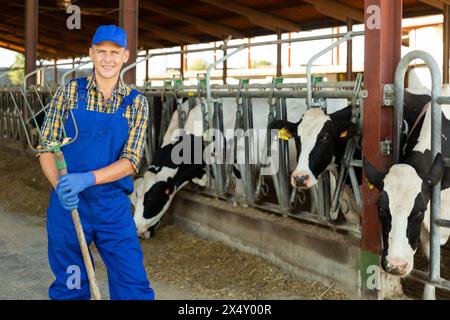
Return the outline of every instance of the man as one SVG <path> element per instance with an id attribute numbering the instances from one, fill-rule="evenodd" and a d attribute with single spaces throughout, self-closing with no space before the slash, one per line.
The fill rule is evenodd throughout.
<path id="1" fill-rule="evenodd" d="M 154 299 L 154 293 L 148 281 L 143 262 L 143 256 L 132 217 L 128 195 L 134 190 L 130 174 L 138 171 L 142 156 L 148 117 L 148 103 L 144 95 L 119 80 L 120 70 L 129 57 L 129 52 L 126 48 L 126 32 L 115 25 L 99 26 L 94 36 L 88 53 L 94 65 L 94 74 L 86 78 L 75 79 L 59 89 L 50 104 L 47 116 L 43 126 L 40 148 L 44 148 L 52 141 L 61 141 L 64 127 L 67 136 L 73 138 L 78 128 L 78 138 L 72 143 L 62 147 L 68 170 L 67 176 L 59 177 L 53 153 L 41 153 L 39 158 L 42 170 L 53 187 L 47 212 L 48 253 L 50 266 L 56 278 L 49 289 L 49 297 L 53 299 L 90 299 L 91 295 L 86 271 L 70 212 L 73 208 L 78 208 L 87 243 L 94 242 L 107 268 L 110 299 Z M 79 269 L 80 282 L 73 278 Z M 68 110 L 73 110 L 73 118 Z"/>

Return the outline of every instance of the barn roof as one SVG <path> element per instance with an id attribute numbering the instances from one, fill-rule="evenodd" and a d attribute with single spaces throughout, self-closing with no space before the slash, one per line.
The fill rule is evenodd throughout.
<path id="1" fill-rule="evenodd" d="M 160 48 L 222 40 L 230 35 L 234 38 L 251 37 L 276 33 L 279 29 L 282 32 L 294 32 L 319 28 L 345 25 L 349 17 L 357 23 L 363 21 L 364 13 L 364 0 L 342 0 L 338 1 L 324 0 L 164 0 L 139 0 L 139 25 L 138 40 L 140 49 Z M 38 57 L 43 58 L 66 58 L 86 55 L 90 40 L 97 26 L 101 24 L 117 23 L 119 19 L 119 1 L 104 1 L 82 0 L 75 1 L 61 0 L 39 0 Z M 25 1 L 0 0 L 0 46 L 24 53 Z M 450 0 L 404 0 L 404 17 L 410 17 L 441 13 L 445 3 L 450 5 Z M 66 12 L 66 4 L 77 4 L 81 9 L 81 30 L 67 30 L 66 21 L 69 16 Z"/>

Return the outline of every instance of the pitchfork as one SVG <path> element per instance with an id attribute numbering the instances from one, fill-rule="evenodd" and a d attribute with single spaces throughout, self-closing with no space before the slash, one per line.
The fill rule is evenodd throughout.
<path id="1" fill-rule="evenodd" d="M 63 124 L 62 128 L 63 136 L 62 141 L 58 141 L 54 140 L 49 142 L 44 139 L 42 135 L 41 129 L 36 119 L 37 115 L 43 111 L 47 117 L 47 111 L 35 86 L 34 90 L 41 106 L 41 110 L 35 114 L 28 101 L 26 95 L 20 87 L 20 91 L 24 99 L 24 103 L 30 112 L 30 118 L 24 120 L 24 116 L 20 110 L 13 94 L 10 92 L 15 108 L 20 118 L 21 123 L 24 129 L 26 138 L 29 145 L 33 152 L 37 153 L 50 152 L 54 154 L 57 169 L 60 177 L 67 174 L 67 167 L 61 147 L 72 143 L 78 138 L 78 130 L 72 110 L 69 108 L 70 117 L 72 117 L 75 128 L 75 137 L 71 138 L 67 136 Z M 92 294 L 94 300 L 100 300 L 101 298 L 96 279 L 94 270 L 85 237 L 82 227 L 78 211 L 77 209 L 73 209 L 71 212 L 72 217 L 81 249 L 89 281 Z M 32 119 L 43 143 L 48 145 L 48 147 L 43 149 L 36 149 L 31 142 L 27 125 Z M 62 120 L 61 123 L 65 123 Z"/>

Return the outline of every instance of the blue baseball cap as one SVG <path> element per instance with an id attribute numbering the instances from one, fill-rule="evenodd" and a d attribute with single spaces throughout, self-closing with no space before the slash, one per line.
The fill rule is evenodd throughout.
<path id="1" fill-rule="evenodd" d="M 125 48 L 127 47 L 127 36 L 125 30 L 115 25 L 103 25 L 98 27 L 92 39 L 92 46 L 105 41 L 109 41 L 113 42 L 118 45 Z"/>

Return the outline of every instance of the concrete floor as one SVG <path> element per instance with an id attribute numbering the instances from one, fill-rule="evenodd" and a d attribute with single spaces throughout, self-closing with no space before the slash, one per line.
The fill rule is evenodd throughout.
<path id="1" fill-rule="evenodd" d="M 45 225 L 45 221 L 41 218 L 26 214 L 8 213 L 0 207 L 0 219 L 1 223 L 0 232 L 0 300 L 41 300 L 48 299 L 48 287 L 54 279 L 49 266 L 47 258 L 47 241 Z M 208 297 L 184 289 L 176 288 L 170 285 L 150 280 L 157 299 L 208 299 Z M 108 295 L 106 271 L 98 253 L 94 251 L 94 259 L 96 263 L 96 276 L 103 299 L 108 299 Z"/>

